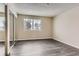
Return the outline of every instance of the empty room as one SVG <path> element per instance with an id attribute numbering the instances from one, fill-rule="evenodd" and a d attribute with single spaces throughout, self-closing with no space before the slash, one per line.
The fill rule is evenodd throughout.
<path id="1" fill-rule="evenodd" d="M 79 56 L 79 3 L 0 3 L 0 56 Z"/>

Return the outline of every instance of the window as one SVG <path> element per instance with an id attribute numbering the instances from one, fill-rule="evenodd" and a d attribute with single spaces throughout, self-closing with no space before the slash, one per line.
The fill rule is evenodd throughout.
<path id="1" fill-rule="evenodd" d="M 5 29 L 5 21 L 4 17 L 0 17 L 0 31 L 4 31 Z"/>
<path id="2" fill-rule="evenodd" d="M 41 20 L 39 19 L 24 19 L 24 26 L 26 30 L 40 30 L 41 28 Z"/>

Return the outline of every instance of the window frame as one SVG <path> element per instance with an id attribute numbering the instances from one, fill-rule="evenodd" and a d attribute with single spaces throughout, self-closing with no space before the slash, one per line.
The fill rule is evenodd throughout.
<path id="1" fill-rule="evenodd" d="M 24 18 L 24 29 L 25 31 L 41 31 L 42 28 L 42 20 L 41 19 L 29 19 L 29 18 Z M 35 24 L 34 24 L 34 27 L 31 27 L 30 29 L 27 29 L 26 22 L 25 22 L 27 20 L 28 21 L 28 20 L 31 20 L 34 21 L 34 23 L 35 23 L 35 21 L 37 21 L 37 20 L 40 21 L 41 24 L 40 25 L 40 29 L 35 29 L 34 27 L 35 27 Z M 34 29 L 33 28 L 34 28 Z"/>

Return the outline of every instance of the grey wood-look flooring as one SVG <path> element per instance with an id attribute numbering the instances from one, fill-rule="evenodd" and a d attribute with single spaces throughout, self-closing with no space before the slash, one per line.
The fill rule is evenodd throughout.
<path id="1" fill-rule="evenodd" d="M 5 54 L 5 50 L 4 43 L 0 42 L 0 56 L 4 56 Z"/>
<path id="2" fill-rule="evenodd" d="M 69 46 L 65 44 L 59 42 L 52 39 L 48 39 L 50 40 L 34 40 L 22 41 L 16 42 L 16 43 L 13 49 L 12 50 L 12 55 L 15 56 L 79 56 L 79 49 Z"/>
<path id="3" fill-rule="evenodd" d="M 11 56 L 79 56 L 79 49 L 75 48 L 65 44 L 59 42 L 52 39 L 47 39 L 49 40 L 45 39 L 47 40 L 32 40 L 20 41 L 16 42 L 16 43 L 12 50 L 11 51 Z M 4 44 L 2 43 L 0 43 L 0 56 L 3 55 L 4 57 Z"/>

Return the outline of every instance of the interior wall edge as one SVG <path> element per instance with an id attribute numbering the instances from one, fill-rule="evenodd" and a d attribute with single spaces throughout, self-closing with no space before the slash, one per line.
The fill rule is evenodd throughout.
<path id="1" fill-rule="evenodd" d="M 17 17 L 18 15 L 29 16 L 33 16 L 42 17 L 53 18 L 53 16 L 45 16 L 33 15 L 25 14 L 17 13 Z"/>

